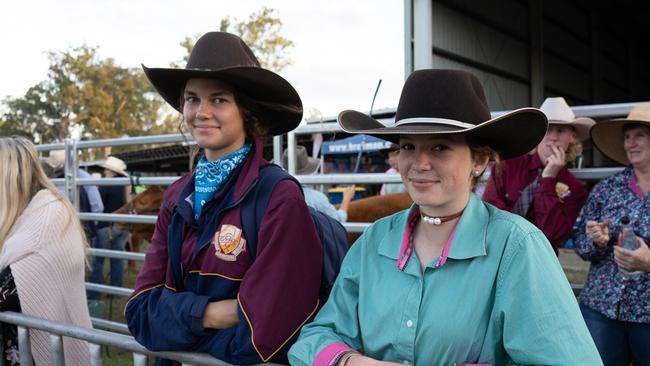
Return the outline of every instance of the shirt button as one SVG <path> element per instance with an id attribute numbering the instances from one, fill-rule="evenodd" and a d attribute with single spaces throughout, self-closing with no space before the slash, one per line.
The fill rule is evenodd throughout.
<path id="1" fill-rule="evenodd" d="M 408 320 L 406 323 L 407 327 L 410 328 L 413 326 L 413 322 L 412 320 Z"/>

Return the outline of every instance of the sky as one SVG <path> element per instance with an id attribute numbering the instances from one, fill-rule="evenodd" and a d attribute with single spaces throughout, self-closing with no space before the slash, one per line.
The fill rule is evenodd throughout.
<path id="1" fill-rule="evenodd" d="M 151 67 L 168 67 L 170 62 L 180 60 L 186 52 L 178 44 L 186 37 L 218 29 L 219 21 L 228 15 L 242 21 L 264 6 L 277 10 L 276 14 L 283 22 L 282 35 L 294 42 L 294 47 L 288 51 L 293 63 L 280 73 L 296 88 L 302 99 L 306 115 L 330 117 L 345 109 L 353 109 L 365 112 L 369 110 L 378 80 L 383 80 L 373 109 L 396 108 L 404 78 L 404 21 L 402 0 L 229 0 L 196 0 L 192 1 L 152 0 L 22 0 L 3 2 L 0 18 L 0 99 L 10 96 L 20 97 L 32 86 L 46 78 L 48 65 L 47 51 L 61 51 L 80 45 L 99 46 L 99 57 L 115 59 L 117 64 L 126 67 L 137 67 L 141 64 Z"/>

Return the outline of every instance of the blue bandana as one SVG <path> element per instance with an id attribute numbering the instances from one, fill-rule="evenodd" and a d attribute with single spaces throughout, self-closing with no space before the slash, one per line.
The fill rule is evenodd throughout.
<path id="1" fill-rule="evenodd" d="M 221 187 L 232 171 L 240 165 L 246 158 L 251 149 L 252 144 L 245 144 L 243 147 L 218 160 L 208 161 L 205 156 L 201 158 L 197 165 L 195 173 L 194 211 L 197 221 L 201 213 L 202 208 L 214 195 Z"/>

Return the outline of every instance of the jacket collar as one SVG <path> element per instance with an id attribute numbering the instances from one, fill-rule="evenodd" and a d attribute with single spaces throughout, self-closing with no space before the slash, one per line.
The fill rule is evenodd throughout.
<path id="1" fill-rule="evenodd" d="M 470 194 L 468 203 L 458 223 L 447 258 L 458 260 L 468 259 L 487 255 L 487 244 L 486 240 L 489 221 L 489 213 L 485 205 L 474 193 Z M 407 220 L 415 209 L 415 204 L 407 212 L 403 212 L 394 219 L 390 221 L 388 231 L 379 244 L 378 249 L 379 254 L 397 261 L 400 253 L 401 244 L 404 239 L 409 239 L 403 237 L 407 224 Z"/>
<path id="2" fill-rule="evenodd" d="M 259 139 L 255 139 L 253 143 L 253 148 L 244 162 L 239 167 L 232 171 L 228 179 L 214 196 L 211 201 L 220 201 L 227 198 L 230 202 L 237 202 L 247 193 L 250 187 L 257 179 L 261 166 L 268 164 L 263 158 L 263 142 Z M 195 184 L 194 170 L 192 170 L 184 184 L 177 198 L 175 203 L 177 210 L 183 217 L 186 222 L 196 224 L 194 217 L 192 205 L 193 203 L 192 195 L 194 194 Z"/>

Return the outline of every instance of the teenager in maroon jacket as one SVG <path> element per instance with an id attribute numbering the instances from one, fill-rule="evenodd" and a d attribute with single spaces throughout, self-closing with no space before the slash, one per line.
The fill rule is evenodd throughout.
<path id="1" fill-rule="evenodd" d="M 549 124 L 548 130 L 543 140 L 532 153 L 514 159 L 502 161 L 494 168 L 482 198 L 486 201 L 502 209 L 516 213 L 526 218 L 542 230 L 557 253 L 557 248 L 563 246 L 572 233 L 572 228 L 587 196 L 585 185 L 569 172 L 566 165 L 582 153 L 582 142 L 589 138 L 589 130 L 595 122 L 588 118 L 575 118 L 574 113 L 562 97 L 546 99 L 540 108 L 547 116 Z"/>
<path id="2" fill-rule="evenodd" d="M 248 251 L 241 216 L 241 205 L 253 192 L 260 170 L 267 163 L 263 158 L 261 136 L 281 134 L 293 129 L 301 122 L 302 102 L 293 87 L 277 74 L 261 68 L 255 56 L 242 40 L 228 33 L 215 32 L 205 34 L 197 42 L 184 69 L 144 69 L 146 75 L 163 98 L 183 115 L 185 124 L 204 153 L 194 170 L 181 178 L 167 189 L 144 265 L 136 281 L 135 290 L 126 306 L 126 316 L 129 328 L 136 340 L 151 350 L 206 352 L 229 363 L 247 365 L 270 361 L 286 363 L 286 353 L 301 327 L 315 312 L 318 306 L 322 267 L 322 248 L 312 219 L 298 185 L 288 180 L 277 183 L 259 227 L 255 261 Z M 158 360 L 156 365 L 170 365 L 169 361 Z"/>

